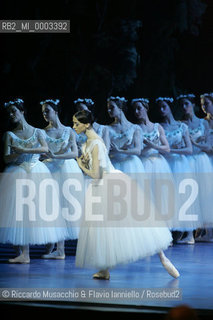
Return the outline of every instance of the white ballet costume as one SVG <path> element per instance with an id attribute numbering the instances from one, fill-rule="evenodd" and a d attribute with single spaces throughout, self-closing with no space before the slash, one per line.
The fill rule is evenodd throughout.
<path id="1" fill-rule="evenodd" d="M 103 198 L 103 204 L 101 201 L 99 208 L 99 213 L 104 216 L 103 221 L 98 221 L 88 220 L 89 214 L 89 204 L 91 192 L 95 193 L 95 189 L 100 185 L 105 183 L 110 177 L 123 178 L 128 182 L 132 180 L 129 176 L 114 168 L 109 158 L 105 145 L 101 139 L 93 139 L 82 146 L 82 153 L 89 155 L 88 167 L 92 168 L 92 151 L 96 145 L 98 149 L 98 157 L 102 174 L 102 178 L 97 180 L 91 179 L 87 189 L 88 195 L 85 208 L 85 217 L 81 227 L 77 246 L 76 261 L 76 266 L 83 268 L 90 268 L 105 269 L 114 267 L 119 264 L 131 262 L 155 254 L 168 247 L 172 239 L 170 231 L 164 227 L 160 228 L 147 226 L 142 227 L 143 222 L 140 222 L 140 226 L 135 226 L 133 220 L 132 211 L 128 210 L 126 224 L 123 226 L 121 221 L 114 221 L 112 226 L 106 216 L 110 213 L 107 208 L 109 204 L 106 193 L 102 192 Z M 139 199 L 145 197 L 142 193 Z M 115 206 L 114 208 L 115 212 L 119 208 Z M 142 189 L 140 192 L 143 193 Z"/>
<path id="2" fill-rule="evenodd" d="M 183 185 L 191 187 L 191 180 L 196 181 L 195 171 L 194 169 L 195 163 L 191 157 L 190 162 L 188 156 L 181 154 L 173 153 L 169 153 L 164 156 L 169 164 L 173 174 L 176 188 L 176 199 L 177 209 L 174 216 L 172 223 L 172 229 L 180 231 L 191 231 L 202 226 L 202 218 L 200 212 L 200 207 L 199 200 L 195 199 L 186 210 L 182 211 L 183 207 L 189 199 L 190 193 L 188 195 L 187 188 L 183 194 L 182 190 Z M 177 128 L 173 130 L 167 130 L 164 128 L 167 140 L 168 140 L 171 149 L 180 149 L 185 147 L 184 136 L 188 130 L 188 126 L 184 123 L 179 121 L 177 124 Z M 198 216 L 197 220 L 194 219 Z M 190 219 L 189 215 L 192 215 Z"/>
<path id="3" fill-rule="evenodd" d="M 171 200 L 171 196 L 175 196 L 175 185 L 173 177 L 172 172 L 168 163 L 164 156 L 158 152 L 158 150 L 152 148 L 148 148 L 144 147 L 141 154 L 140 158 L 143 164 L 148 177 L 150 179 L 151 187 L 153 193 L 154 201 L 156 207 L 161 208 L 161 214 L 166 216 L 166 222 L 168 227 L 172 229 L 172 221 L 176 210 L 175 205 L 173 209 L 174 202 L 172 204 L 172 211 L 170 211 L 170 207 L 168 205 L 168 201 Z M 161 142 L 160 141 L 159 124 L 155 123 L 152 131 L 148 133 L 141 130 L 142 141 L 144 138 L 154 144 L 160 146 Z M 171 194 L 168 192 L 171 191 Z"/>
<path id="4" fill-rule="evenodd" d="M 188 157 L 190 165 L 193 169 L 193 165 L 194 166 L 196 178 L 199 188 L 198 193 L 198 198 L 200 203 L 200 207 L 202 219 L 202 226 L 205 228 L 212 227 L 213 225 L 212 197 L 213 183 L 211 177 L 213 171 L 213 167 L 210 159 L 206 153 L 201 151 L 201 149 L 193 145 L 193 155 Z M 195 142 L 199 142 L 205 135 L 205 127 L 204 123 L 205 119 L 199 119 L 199 126 L 194 129 L 189 128 L 189 132 L 190 136 Z"/>
<path id="5" fill-rule="evenodd" d="M 78 217 L 80 213 L 74 211 L 73 204 L 67 200 L 63 192 L 63 188 L 69 179 L 73 179 L 77 180 L 77 184 L 82 191 L 78 192 L 73 196 L 77 198 L 78 202 L 82 204 L 84 197 L 84 179 L 83 174 L 77 163 L 76 159 L 56 159 L 50 158 L 43 161 L 48 168 L 52 174 L 53 178 L 59 183 L 60 197 L 60 201 L 61 209 L 66 208 L 67 211 L 66 216 L 64 216 L 67 227 L 67 230 L 69 234 L 69 239 L 73 240 L 78 238 L 79 227 L 80 225 L 80 220 Z M 71 127 L 65 127 L 62 136 L 59 138 L 53 138 L 48 135 L 45 131 L 45 139 L 51 152 L 56 153 L 62 149 L 66 149 L 66 147 L 69 143 Z M 70 152 L 69 148 L 66 152 Z M 75 219 L 75 213 L 76 214 L 76 222 Z"/>
<path id="6" fill-rule="evenodd" d="M 46 181 L 52 182 L 52 176 L 46 165 L 39 160 L 40 154 L 33 154 L 23 153 L 18 156 L 14 162 L 9 164 L 1 175 L 0 184 L 0 243 L 9 243 L 22 246 L 29 245 L 36 245 L 51 243 L 61 241 L 67 239 L 68 235 L 64 222 L 60 217 L 59 212 L 60 210 L 57 188 L 53 183 L 52 191 L 43 188 L 39 191 L 40 184 Z M 38 139 L 39 135 L 44 137 L 42 130 L 36 128 L 32 136 L 27 139 L 22 139 L 9 130 L 7 133 L 12 141 L 12 146 L 26 148 L 36 148 L 40 146 Z M 22 199 L 18 197 L 24 198 L 32 193 L 32 199 L 29 200 L 30 204 L 29 206 L 24 205 L 19 208 L 19 204 Z M 41 211 L 41 197 L 47 206 L 52 210 Z M 57 197 L 56 202 L 52 201 L 53 197 Z M 24 183 L 24 186 L 19 185 L 20 181 Z M 31 183 L 26 186 L 24 182 Z M 25 186 L 27 190 L 23 191 Z M 57 207 L 53 207 L 55 203 Z M 22 190 L 21 194 L 18 193 Z"/>
<path id="7" fill-rule="evenodd" d="M 145 170 L 143 165 L 140 159 L 137 155 L 132 155 L 110 150 L 110 159 L 114 168 L 123 172 L 131 176 L 136 176 L 139 180 L 142 175 L 144 177 Z M 125 131 L 121 133 L 117 133 L 111 126 L 108 126 L 109 130 L 109 133 L 110 141 L 114 143 L 118 148 L 122 149 L 129 148 L 133 147 L 132 142 L 133 142 L 133 138 L 136 130 L 141 130 L 138 126 L 133 124 Z"/>

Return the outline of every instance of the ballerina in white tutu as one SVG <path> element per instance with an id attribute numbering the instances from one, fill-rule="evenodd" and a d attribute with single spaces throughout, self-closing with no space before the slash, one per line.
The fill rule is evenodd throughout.
<path id="1" fill-rule="evenodd" d="M 166 158 L 171 168 L 177 188 L 177 202 L 178 210 L 175 215 L 173 221 L 173 230 L 182 231 L 181 237 L 179 237 L 179 241 L 183 235 L 183 231 L 188 231 L 190 232 L 197 228 L 202 227 L 202 218 L 200 215 L 200 208 L 198 199 L 188 208 L 187 213 L 192 215 L 192 220 L 180 221 L 179 211 L 184 203 L 181 196 L 178 191 L 181 183 L 183 182 L 183 179 L 192 179 L 196 182 L 196 175 L 195 177 L 194 167 L 190 166 L 190 162 L 187 157 L 192 154 L 192 145 L 189 134 L 188 128 L 186 124 L 180 121 L 175 120 L 172 112 L 173 108 L 173 98 L 169 97 L 160 97 L 156 99 L 156 102 L 159 112 L 163 119 L 163 121 L 161 124 L 165 131 L 166 136 L 170 146 L 170 153 L 165 155 Z M 187 240 L 187 244 L 194 244 L 195 242 L 193 235 L 191 239 Z M 193 222 L 193 218 L 196 213 L 198 220 Z"/>
<path id="2" fill-rule="evenodd" d="M 109 269 L 121 263 L 127 263 L 158 253 L 162 264 L 171 275 L 176 278 L 179 276 L 179 273 L 169 260 L 164 254 L 162 250 L 168 247 L 172 238 L 169 230 L 165 227 L 132 227 L 133 218 L 132 212 L 128 212 L 128 225 L 124 227 L 118 222 L 110 227 L 106 218 L 97 226 L 96 221 L 89 221 L 85 220 L 80 230 L 76 255 L 76 264 L 78 267 L 87 268 L 87 267 L 98 268 L 100 271 L 93 275 L 93 278 L 108 280 L 110 276 Z M 73 117 L 73 127 L 78 135 L 83 132 L 87 135 L 87 141 L 82 147 L 82 156 L 77 159 L 79 166 L 88 176 L 92 178 L 88 189 L 95 188 L 102 182 L 107 179 L 107 175 L 118 174 L 124 175 L 130 183 L 131 179 L 118 170 L 115 170 L 109 158 L 108 153 L 102 139 L 96 134 L 92 127 L 92 116 L 90 112 L 86 111 L 82 111 L 76 113 Z M 85 208 L 85 215 L 86 217 L 90 206 L 90 198 L 88 198 L 88 204 Z M 101 206 L 100 211 L 108 214 L 107 210 L 105 206 Z M 106 205 L 107 194 L 103 193 Z M 139 198 L 143 198 L 142 193 Z"/>
<path id="3" fill-rule="evenodd" d="M 211 92 L 209 93 L 205 93 L 200 96 L 202 109 L 206 115 L 205 119 L 208 121 L 209 126 L 209 130 L 208 141 L 206 141 L 205 151 L 210 159 L 210 160 L 213 166 L 213 93 Z M 196 238 L 196 241 L 201 242 L 213 242 L 213 229 L 211 228 L 206 228 L 200 235 L 200 236 Z M 205 231 L 205 234 L 201 234 L 204 233 Z"/>
<path id="4" fill-rule="evenodd" d="M 209 127 L 208 122 L 204 119 L 198 118 L 195 113 L 196 102 L 196 98 L 194 94 L 185 94 L 177 97 L 179 104 L 183 111 L 184 115 L 184 121 L 188 126 L 191 142 L 192 140 L 193 152 L 192 156 L 188 156 L 188 160 L 190 161 L 190 166 L 194 168 L 196 175 L 196 180 L 198 184 L 199 188 L 198 197 L 200 203 L 200 207 L 202 219 L 202 224 L 204 228 L 212 226 L 213 221 L 212 206 L 212 192 L 213 186 L 212 181 L 208 176 L 212 174 L 213 168 L 211 162 L 206 152 L 208 149 L 207 142 L 209 138 Z M 192 232 L 190 232 L 185 240 L 184 238 L 182 242 L 188 242 L 192 237 Z"/>
<path id="5" fill-rule="evenodd" d="M 42 130 L 33 127 L 27 123 L 24 113 L 24 103 L 22 99 L 17 99 L 4 104 L 6 111 L 15 128 L 11 131 L 6 132 L 5 137 L 5 143 L 4 158 L 7 165 L 5 170 L 1 177 L 0 184 L 1 191 L 0 196 L 0 243 L 10 243 L 21 248 L 21 254 L 13 259 L 8 260 L 11 263 L 30 263 L 29 248 L 29 244 L 46 244 L 52 242 L 57 242 L 68 238 L 67 230 L 64 227 L 64 222 L 55 218 L 59 224 L 56 228 L 54 222 L 50 223 L 49 216 L 45 216 L 41 215 L 41 199 L 44 195 L 44 200 L 49 206 L 52 202 L 51 194 L 42 190 L 38 191 L 36 188 L 45 180 L 52 181 L 52 177 L 47 167 L 39 159 L 41 153 L 48 152 L 48 147 Z M 17 187 L 17 183 L 21 181 L 29 183 L 29 194 L 35 193 L 35 197 L 32 196 L 31 206 L 19 206 L 21 199 L 21 195 L 17 194 L 23 187 Z M 54 188 L 55 194 L 54 211 L 59 213 L 58 195 L 56 187 Z M 26 198 L 26 192 L 25 192 L 22 196 Z"/>
<path id="6" fill-rule="evenodd" d="M 59 184 L 60 192 L 60 200 L 61 208 L 66 207 L 71 211 L 71 206 L 69 202 L 66 202 L 62 192 L 64 183 L 66 179 L 73 178 L 78 179 L 83 188 L 83 174 L 75 159 L 78 155 L 78 151 L 75 137 L 76 135 L 72 128 L 63 125 L 58 117 L 61 110 L 60 102 L 59 100 L 47 99 L 47 100 L 40 102 L 42 109 L 42 113 L 45 121 L 49 122 L 48 126 L 44 128 L 45 138 L 48 145 L 48 152 L 45 156 L 44 162 L 56 180 Z M 64 241 L 57 242 L 57 249 L 53 253 L 54 243 L 47 246 L 47 254 L 41 256 L 46 259 L 65 259 Z M 69 239 L 73 240 L 78 238 L 78 226 L 77 226 L 66 220 L 67 224 L 67 228 L 69 235 Z"/>
<path id="7" fill-rule="evenodd" d="M 100 124 L 95 121 L 94 121 L 92 126 L 95 131 L 103 140 L 106 146 L 107 150 L 111 149 L 110 148 L 110 143 L 109 134 L 107 126 L 103 125 Z M 78 99 L 74 101 L 75 107 L 76 107 L 76 111 L 80 111 L 84 110 L 91 111 L 94 117 L 94 102 L 92 99 L 88 98 L 83 98 L 85 99 L 79 98 Z M 77 139 L 79 147 L 85 142 L 86 142 L 86 136 L 82 133 L 80 136 L 79 134 Z"/>
<path id="8" fill-rule="evenodd" d="M 130 174 L 133 178 L 133 174 L 137 179 L 139 183 L 144 177 L 144 167 L 139 157 L 141 151 L 141 147 L 142 143 L 141 138 L 140 128 L 136 125 L 132 123 L 126 118 L 125 113 L 127 100 L 123 97 L 115 97 L 109 97 L 107 103 L 107 108 L 109 116 L 115 120 L 108 126 L 109 130 L 110 142 L 111 146 L 110 151 L 110 158 L 112 163 L 115 168 L 127 174 Z"/>
<path id="9" fill-rule="evenodd" d="M 164 156 L 170 152 L 169 144 L 166 138 L 165 133 L 163 127 L 159 123 L 155 123 L 151 122 L 148 115 L 149 107 L 149 100 L 145 98 L 136 98 L 131 100 L 131 105 L 141 131 L 143 145 L 141 147 L 140 159 L 144 165 L 145 171 L 149 177 L 156 207 L 161 207 L 161 211 L 162 215 L 165 215 L 169 228 L 172 228 L 172 222 L 171 220 L 174 215 L 175 211 L 174 201 L 169 202 L 168 189 L 170 189 L 174 193 L 175 189 L 175 185 L 172 173 L 169 165 Z M 161 188 L 163 184 L 163 182 L 168 184 L 169 187 L 165 188 Z"/>

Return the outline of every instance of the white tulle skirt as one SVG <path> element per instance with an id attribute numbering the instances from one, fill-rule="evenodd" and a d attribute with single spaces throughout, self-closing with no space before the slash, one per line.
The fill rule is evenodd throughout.
<path id="1" fill-rule="evenodd" d="M 173 228 L 173 219 L 175 215 L 177 210 L 176 203 L 176 194 L 174 178 L 169 165 L 165 158 L 157 152 L 151 152 L 146 155 L 141 155 L 140 158 L 144 166 L 147 176 L 149 180 L 151 189 L 153 194 L 153 201 L 155 205 L 161 213 L 165 217 L 165 221 L 168 227 L 171 229 Z"/>
<path id="2" fill-rule="evenodd" d="M 0 183 L 0 243 L 10 243 L 14 245 L 45 244 L 56 242 L 68 239 L 69 237 L 64 219 L 61 219 L 60 213 L 60 208 L 58 190 L 47 167 L 42 162 L 38 161 L 35 163 L 23 163 L 19 165 L 11 165 L 7 167 L 5 171 L 1 174 Z"/>
<path id="3" fill-rule="evenodd" d="M 97 181 L 90 180 L 87 190 L 85 205 L 84 217 L 80 231 L 77 247 L 76 258 L 76 266 L 84 268 L 93 268 L 102 269 L 111 268 L 119 264 L 132 262 L 147 256 L 153 255 L 167 248 L 172 240 L 171 234 L 164 222 L 156 223 L 153 212 L 155 209 L 152 204 L 151 213 L 147 219 L 137 220 L 134 215 L 135 211 L 130 204 L 135 204 L 132 198 L 133 193 L 128 188 L 132 183 L 132 179 L 128 176 L 116 170 L 103 175 L 103 179 Z M 121 207 L 117 202 L 112 207 L 113 200 L 107 193 L 115 187 L 111 183 L 109 189 L 100 189 L 99 186 L 107 185 L 109 181 L 118 183 L 120 189 L 121 184 L 119 182 L 126 183 L 127 187 L 125 191 L 126 198 L 121 200 Z M 138 200 L 140 204 L 137 208 L 143 215 L 147 211 L 143 212 L 143 200 L 146 196 L 142 189 L 138 188 Z M 91 195 L 93 195 L 95 203 L 93 208 L 91 208 Z M 115 191 L 115 200 L 118 194 Z M 135 185 L 139 186 L 136 181 Z"/>
<path id="4" fill-rule="evenodd" d="M 52 159 L 44 161 L 45 164 L 51 172 L 54 179 L 58 182 L 60 191 L 59 194 L 60 198 L 61 214 L 63 209 L 66 215 L 61 217 L 65 219 L 66 224 L 68 235 L 69 233 L 69 239 L 73 240 L 78 238 L 80 223 L 83 209 L 84 195 L 84 176 L 81 170 L 78 165 L 76 160 L 72 159 L 60 160 Z"/>
<path id="5" fill-rule="evenodd" d="M 196 196 L 197 189 L 196 184 L 197 181 L 195 171 L 195 161 L 193 157 L 183 155 L 175 154 L 167 154 L 166 159 L 172 172 L 174 178 L 176 194 L 175 200 L 176 208 L 175 213 L 172 220 L 172 230 L 187 231 L 191 231 L 202 226 L 203 222 L 203 218 L 202 218 L 198 196 Z"/>
<path id="6" fill-rule="evenodd" d="M 213 227 L 213 211 L 212 207 L 213 191 L 213 182 L 212 177 L 213 167 L 210 159 L 205 152 L 200 152 L 202 153 L 195 154 L 191 156 L 187 156 L 191 168 L 194 168 L 195 176 L 198 186 L 198 190 L 197 199 L 199 200 L 200 212 L 199 218 L 203 227 Z"/>

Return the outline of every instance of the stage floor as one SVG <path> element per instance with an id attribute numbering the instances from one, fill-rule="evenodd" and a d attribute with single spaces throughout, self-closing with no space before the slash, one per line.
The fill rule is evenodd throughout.
<path id="1" fill-rule="evenodd" d="M 0 288 L 8 289 L 10 295 L 12 288 L 17 290 L 22 289 L 44 289 L 45 293 L 49 289 L 60 292 L 67 291 L 80 293 L 85 289 L 86 297 L 64 299 L 70 303 L 77 301 L 79 305 L 87 303 L 98 305 L 104 304 L 117 305 L 138 308 L 139 306 L 143 307 L 170 308 L 180 304 L 187 304 L 196 309 L 213 310 L 213 243 L 197 243 L 194 245 L 175 245 L 167 250 L 166 254 L 178 269 L 181 275 L 179 279 L 173 279 L 166 271 L 161 264 L 157 255 L 149 258 L 125 265 L 121 265 L 110 271 L 111 276 L 109 281 L 99 280 L 92 279 L 92 274 L 97 270 L 81 269 L 75 267 L 75 256 L 68 253 L 65 260 L 44 260 L 39 258 L 38 252 L 33 248 L 31 252 L 32 256 L 30 265 L 11 264 L 7 263 L 7 259 L 11 256 L 12 251 L 1 250 L 0 261 Z M 171 298 L 147 298 L 135 296 L 135 292 L 143 292 L 148 290 L 163 289 L 167 290 L 169 288 L 172 290 L 181 289 L 176 292 L 182 294 L 182 298 L 178 300 Z M 130 296 L 125 298 L 120 299 L 106 295 L 110 292 L 114 292 L 124 289 L 128 292 Z M 1 297 L 1 301 L 15 301 L 16 299 Z M 88 295 L 88 289 L 93 290 L 90 297 Z M 63 301 L 60 295 L 60 299 L 56 298 L 55 300 Z M 93 297 L 98 293 L 99 297 Z"/>

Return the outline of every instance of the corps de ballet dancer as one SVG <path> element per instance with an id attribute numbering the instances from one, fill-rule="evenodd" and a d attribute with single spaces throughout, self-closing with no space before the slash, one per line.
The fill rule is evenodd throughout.
<path id="1" fill-rule="evenodd" d="M 173 190 L 175 185 L 172 173 L 168 163 L 165 158 L 164 155 L 170 152 L 169 144 L 166 138 L 164 130 L 160 124 L 151 122 L 148 115 L 149 109 L 149 99 L 145 98 L 135 98 L 131 100 L 131 105 L 132 111 L 136 117 L 136 121 L 141 130 L 142 139 L 144 145 L 141 149 L 140 158 L 144 166 L 145 170 L 149 177 L 151 183 L 151 187 L 156 205 L 157 207 L 161 207 L 161 212 L 164 216 L 167 222 L 168 227 L 172 229 L 172 222 L 171 220 L 174 215 L 175 208 L 173 208 L 173 203 L 171 209 L 168 205 L 168 189 Z M 168 187 L 161 189 L 162 183 L 168 183 Z"/>
<path id="2" fill-rule="evenodd" d="M 174 217 L 172 230 L 181 232 L 179 239 L 180 241 L 183 236 L 185 231 L 191 232 L 193 230 L 200 227 L 202 222 L 201 218 L 196 221 L 192 220 L 194 219 L 184 221 L 183 219 L 180 219 L 179 211 L 184 203 L 181 196 L 179 194 L 179 190 L 180 186 L 184 179 L 195 179 L 194 167 L 191 167 L 187 156 L 192 155 L 192 145 L 189 134 L 188 127 L 184 122 L 175 120 L 173 113 L 174 105 L 173 106 L 174 100 L 172 97 L 160 97 L 156 99 L 156 103 L 159 112 L 162 118 L 161 124 L 164 129 L 166 136 L 170 146 L 170 153 L 165 155 L 166 158 L 171 168 L 177 188 L 177 200 L 178 209 Z M 200 209 L 199 202 L 197 199 L 190 207 L 187 211 L 187 215 L 191 214 L 193 218 L 194 214 L 200 217 Z M 194 244 L 195 242 L 194 238 L 187 240 L 187 244 Z"/>
<path id="3" fill-rule="evenodd" d="M 5 133 L 4 142 L 5 140 L 4 157 L 6 167 L 0 181 L 1 194 L 0 195 L 0 243 L 10 243 L 20 248 L 19 255 L 13 259 L 9 259 L 10 263 L 30 263 L 29 245 L 41 245 L 53 242 L 62 241 L 68 237 L 67 231 L 64 227 L 64 222 L 60 218 L 56 219 L 60 227 L 57 227 L 42 216 L 40 210 L 41 198 L 45 192 L 39 192 L 34 188 L 38 187 L 44 178 L 51 181 L 52 177 L 50 172 L 46 165 L 39 160 L 40 154 L 48 152 L 48 147 L 42 130 L 32 126 L 26 121 L 25 116 L 24 101 L 21 99 L 15 99 L 4 104 L 6 112 L 14 127 L 14 129 Z M 26 208 L 27 206 L 19 207 L 21 195 L 17 194 L 18 191 L 23 189 L 23 187 L 17 187 L 17 183 L 21 181 L 29 181 L 29 196 L 31 195 L 34 201 L 32 201 L 32 207 Z M 50 193 L 46 192 L 43 200 L 48 204 L 52 203 L 52 198 Z M 59 209 L 58 201 L 56 201 L 54 210 Z M 58 198 L 56 186 L 54 196 Z M 33 189 L 35 194 L 33 198 Z M 22 197 L 26 197 L 25 193 Z"/>
<path id="4" fill-rule="evenodd" d="M 60 101 L 57 99 L 47 99 L 40 102 L 44 119 L 49 124 L 44 129 L 45 138 L 48 145 L 48 152 L 43 156 L 44 158 L 43 162 L 48 168 L 52 174 L 53 178 L 59 183 L 60 193 L 60 200 L 61 208 L 67 207 L 70 212 L 72 207 L 69 202 L 67 202 L 62 192 L 65 179 L 73 178 L 78 179 L 83 189 L 83 174 L 78 165 L 75 159 L 78 155 L 78 150 L 75 137 L 75 133 L 72 128 L 62 124 L 59 117 L 61 109 Z M 47 245 L 47 253 L 41 257 L 45 259 L 65 259 L 64 241 L 57 242 L 57 249 L 53 253 L 54 243 Z M 66 219 L 68 234 L 69 232 L 69 239 L 73 240 L 78 238 L 78 226 L 70 222 Z M 83 197 L 81 197 L 82 199 L 77 199 L 82 201 Z"/>
<path id="5" fill-rule="evenodd" d="M 209 131 L 208 140 L 206 143 L 205 151 L 210 159 L 213 166 L 213 93 L 211 92 L 209 93 L 205 93 L 200 95 L 201 105 L 203 111 L 206 115 L 205 119 L 208 121 L 209 127 Z M 213 242 L 213 229 L 211 228 L 205 228 L 205 230 L 202 230 L 202 232 L 196 239 L 197 242 Z"/>
<path id="6" fill-rule="evenodd" d="M 127 101 L 124 97 L 120 97 L 109 97 L 107 103 L 107 110 L 109 115 L 114 121 L 108 126 L 109 130 L 110 142 L 110 158 L 112 163 L 115 168 L 127 174 L 134 175 L 139 182 L 140 178 L 145 174 L 144 166 L 139 158 L 141 151 L 141 139 L 140 128 L 136 125 L 132 123 L 127 119 L 125 115 Z"/>
<path id="7" fill-rule="evenodd" d="M 118 222 L 111 227 L 107 224 L 107 219 L 100 222 L 99 227 L 93 220 L 87 221 L 85 220 L 81 227 L 77 246 L 76 259 L 76 266 L 83 268 L 96 268 L 100 270 L 92 278 L 108 280 L 110 277 L 109 268 L 114 268 L 117 264 L 132 262 L 145 257 L 158 253 L 160 257 L 161 262 L 170 275 L 176 278 L 179 276 L 179 273 L 163 252 L 169 245 L 172 239 L 171 234 L 168 228 L 148 227 L 132 227 L 132 214 L 128 211 L 128 226 L 122 228 Z M 92 124 L 93 121 L 91 112 L 83 110 L 73 115 L 73 127 L 78 135 L 83 132 L 87 135 L 87 141 L 82 147 L 82 156 L 76 159 L 80 167 L 91 179 L 91 183 L 87 188 L 97 188 L 99 181 L 107 179 L 107 176 L 115 174 L 125 175 L 131 181 L 130 177 L 120 171 L 115 170 L 111 162 L 105 145 L 102 140 L 93 129 Z M 101 205 L 101 211 L 107 214 L 108 212 Z M 103 197 L 108 197 L 104 192 Z M 85 215 L 88 209 L 86 205 Z M 142 194 L 139 198 L 143 198 Z"/>
<path id="8" fill-rule="evenodd" d="M 205 229 L 212 225 L 213 219 L 212 211 L 211 207 L 212 199 L 212 182 L 209 178 L 209 176 L 212 172 L 212 165 L 210 160 L 206 152 L 206 142 L 208 141 L 209 133 L 209 127 L 208 122 L 204 119 L 198 118 L 195 113 L 196 103 L 196 98 L 194 94 L 188 93 L 190 94 L 181 94 L 176 98 L 184 114 L 184 123 L 187 124 L 191 141 L 192 143 L 193 151 L 192 156 L 187 156 L 191 166 L 196 174 L 196 180 L 199 188 L 198 193 L 198 199 L 200 203 L 200 211 L 202 218 L 202 224 Z M 180 241 L 186 243 L 193 239 L 193 233 L 192 231 L 188 233 L 186 238 Z"/>

